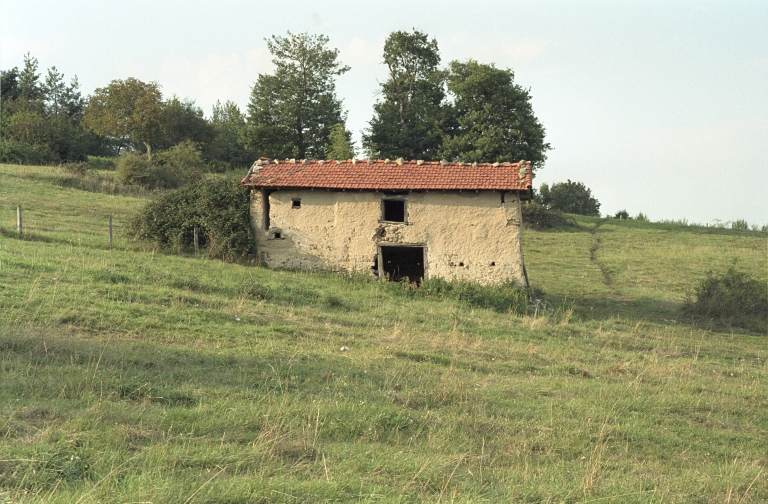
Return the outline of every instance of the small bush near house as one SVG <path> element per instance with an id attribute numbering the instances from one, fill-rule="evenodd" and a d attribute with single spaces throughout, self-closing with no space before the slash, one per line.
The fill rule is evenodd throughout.
<path id="1" fill-rule="evenodd" d="M 524 226 L 528 229 L 540 230 L 576 226 L 575 221 L 557 210 L 550 209 L 534 201 L 530 201 L 522 205 L 522 216 Z"/>
<path id="2" fill-rule="evenodd" d="M 189 249 L 194 246 L 194 226 L 198 226 L 198 240 L 200 247 L 204 249 L 207 256 L 231 261 L 246 258 L 255 253 L 254 241 L 251 233 L 249 212 L 250 200 L 248 192 L 237 180 L 203 180 L 163 194 L 146 205 L 133 221 L 132 230 L 137 239 L 141 239 L 165 247 L 174 248 L 178 250 Z"/>
<path id="3" fill-rule="evenodd" d="M 732 265 L 727 271 L 721 274 L 714 274 L 711 270 L 695 289 L 695 299 L 688 302 L 688 308 L 693 314 L 703 317 L 710 317 L 718 319 L 728 324 L 763 333 L 768 332 L 768 284 L 757 279 L 744 272 L 740 272 Z"/>

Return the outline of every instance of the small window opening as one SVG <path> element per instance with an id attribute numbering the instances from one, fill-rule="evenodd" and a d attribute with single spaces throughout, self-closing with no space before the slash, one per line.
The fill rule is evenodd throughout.
<path id="1" fill-rule="evenodd" d="M 279 232 L 275 232 L 273 236 L 275 240 L 276 239 L 282 239 L 281 233 Z"/>
<path id="2" fill-rule="evenodd" d="M 383 221 L 396 222 L 405 222 L 405 200 L 398 200 L 384 199 L 382 204 L 383 216 Z"/>
<path id="3" fill-rule="evenodd" d="M 292 207 L 293 209 L 297 209 L 301 208 L 301 199 L 299 198 L 296 198 L 292 199 Z"/>

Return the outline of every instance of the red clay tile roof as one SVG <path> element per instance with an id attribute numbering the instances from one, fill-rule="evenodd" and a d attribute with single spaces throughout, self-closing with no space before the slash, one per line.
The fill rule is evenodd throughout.
<path id="1" fill-rule="evenodd" d="M 344 161 L 292 160 L 276 161 L 263 158 L 256 162 L 242 182 L 246 186 L 265 188 L 310 188 L 364 190 L 481 190 L 526 191 L 532 188 L 532 175 L 530 162 L 524 162 L 521 170 L 520 163 L 449 163 L 437 162 L 373 160 Z"/>

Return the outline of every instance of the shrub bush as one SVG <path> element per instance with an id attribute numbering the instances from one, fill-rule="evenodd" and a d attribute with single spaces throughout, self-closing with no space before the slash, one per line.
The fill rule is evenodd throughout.
<path id="1" fill-rule="evenodd" d="M 78 177 L 82 177 L 89 173 L 93 170 L 92 166 L 88 163 L 84 162 L 73 162 L 69 163 L 62 164 L 62 169 L 67 173 Z"/>
<path id="2" fill-rule="evenodd" d="M 539 203 L 553 209 L 568 213 L 590 216 L 600 216 L 599 208 L 600 204 L 592 195 L 590 189 L 580 182 L 573 182 L 569 180 L 566 182 L 555 183 L 550 187 L 546 184 L 542 184 L 536 198 Z"/>
<path id="3" fill-rule="evenodd" d="M 617 212 L 613 217 L 613 218 L 623 220 L 627 220 L 631 219 L 631 218 L 628 212 L 624 209 Z"/>
<path id="4" fill-rule="evenodd" d="M 725 273 L 715 274 L 710 271 L 694 290 L 695 300 L 688 302 L 688 308 L 695 315 L 721 319 L 729 324 L 764 333 L 768 331 L 768 284 L 755 278 L 744 272 L 738 271 L 733 264 Z"/>
<path id="5" fill-rule="evenodd" d="M 731 229 L 736 230 L 740 230 L 744 231 L 749 230 L 749 226 L 746 220 L 742 219 L 738 219 L 731 222 Z"/>
<path id="6" fill-rule="evenodd" d="M 205 169 L 205 164 L 200 153 L 192 142 L 183 142 L 165 151 L 157 152 L 152 162 L 144 155 L 134 151 L 124 153 L 116 161 L 118 181 L 124 184 L 131 184 L 144 186 L 153 189 L 175 189 L 189 182 L 199 181 Z"/>
<path id="7" fill-rule="evenodd" d="M 170 178 L 178 181 L 182 181 L 180 185 L 185 181 L 199 180 L 206 167 L 200 152 L 195 146 L 195 144 L 189 141 L 184 141 L 164 151 L 159 152 L 155 157 L 155 164 L 162 168 Z"/>
<path id="8" fill-rule="evenodd" d="M 255 253 L 255 245 L 250 226 L 250 199 L 248 191 L 238 181 L 209 179 L 187 185 L 179 189 L 167 192 L 147 204 L 132 223 L 132 230 L 137 239 L 145 240 L 164 247 L 171 247 L 178 250 L 189 249 L 194 246 L 194 225 L 198 227 L 199 244 L 209 257 L 233 261 L 251 256 Z"/>
<path id="9" fill-rule="evenodd" d="M 0 138 L 0 162 L 12 164 L 43 165 L 52 164 L 57 161 L 55 154 L 46 144 L 30 144 L 7 138 Z"/>
<path id="10" fill-rule="evenodd" d="M 99 156 L 88 156 L 88 163 L 93 169 L 100 170 L 116 170 L 116 159 L 111 157 Z"/>
<path id="11" fill-rule="evenodd" d="M 566 216 L 560 211 L 550 209 L 534 201 L 530 201 L 522 205 L 522 217 L 524 226 L 529 229 L 539 230 L 575 226 L 576 224 L 574 220 Z"/>
<path id="12" fill-rule="evenodd" d="M 117 172 L 117 177 L 119 182 L 125 184 L 129 184 L 149 186 L 152 177 L 153 165 L 146 156 L 137 152 L 126 152 L 119 157 L 116 162 Z"/>

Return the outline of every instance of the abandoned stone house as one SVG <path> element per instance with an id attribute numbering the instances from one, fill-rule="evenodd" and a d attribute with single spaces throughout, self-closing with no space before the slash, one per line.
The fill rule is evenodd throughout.
<path id="1" fill-rule="evenodd" d="M 511 281 L 521 285 L 528 285 L 523 259 L 521 201 L 531 197 L 532 177 L 530 162 L 481 164 L 412 161 L 368 160 L 329 161 L 315 160 L 275 160 L 263 158 L 253 164 L 242 183 L 251 189 L 251 220 L 260 258 L 268 267 L 283 268 L 341 270 L 370 273 L 380 278 L 416 281 L 438 277 L 489 284 Z"/>

